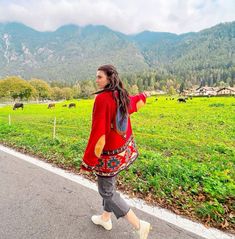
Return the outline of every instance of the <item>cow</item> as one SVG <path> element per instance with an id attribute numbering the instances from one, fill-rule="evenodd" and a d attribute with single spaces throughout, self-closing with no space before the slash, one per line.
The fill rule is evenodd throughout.
<path id="1" fill-rule="evenodd" d="M 76 105 L 75 103 L 70 103 L 68 107 L 69 108 L 70 108 L 74 107 L 75 109 Z"/>
<path id="2" fill-rule="evenodd" d="M 22 108 L 22 111 L 24 107 L 23 103 L 15 103 L 13 109 L 14 110 L 20 108 Z"/>
<path id="3" fill-rule="evenodd" d="M 178 98 L 177 102 L 178 100 L 178 102 L 182 102 L 186 103 L 186 100 L 183 98 Z"/>
<path id="4" fill-rule="evenodd" d="M 48 105 L 48 109 L 49 109 L 53 107 L 55 107 L 55 103 L 49 103 Z"/>

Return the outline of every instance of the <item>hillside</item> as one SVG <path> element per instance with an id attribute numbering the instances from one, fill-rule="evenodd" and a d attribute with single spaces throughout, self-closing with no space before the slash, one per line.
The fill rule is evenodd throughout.
<path id="1" fill-rule="evenodd" d="M 94 77 L 94 73 L 97 67 L 102 64 L 109 63 L 115 64 L 122 73 L 142 72 L 145 70 L 162 68 L 166 70 L 170 73 L 181 76 L 193 71 L 200 75 L 205 70 L 209 71 L 212 69 L 229 69 L 235 65 L 235 22 L 230 23 L 220 24 L 208 29 L 195 33 L 190 33 L 178 35 L 170 33 L 156 32 L 145 31 L 141 33 L 133 35 L 126 35 L 112 30 L 104 26 L 96 26 L 90 25 L 85 27 L 81 27 L 74 25 L 69 25 L 63 26 L 53 32 L 40 32 L 19 23 L 10 23 L 0 24 L 0 77 L 4 77 L 8 75 L 19 75 L 27 79 L 34 77 L 42 78 L 49 81 L 55 80 L 68 81 L 74 82 L 75 81 Z"/>

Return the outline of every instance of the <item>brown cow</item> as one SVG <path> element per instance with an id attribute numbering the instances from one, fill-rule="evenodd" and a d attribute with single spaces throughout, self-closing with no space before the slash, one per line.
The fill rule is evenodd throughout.
<path id="1" fill-rule="evenodd" d="M 53 108 L 51 107 L 55 107 L 55 103 L 51 103 L 49 104 L 48 105 L 48 109 Z"/>
<path id="2" fill-rule="evenodd" d="M 70 108 L 74 107 L 75 109 L 76 105 L 75 103 L 70 103 L 68 107 L 69 108 Z"/>

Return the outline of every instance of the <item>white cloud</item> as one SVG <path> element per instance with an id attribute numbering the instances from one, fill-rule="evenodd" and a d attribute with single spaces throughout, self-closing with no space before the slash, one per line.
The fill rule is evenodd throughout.
<path id="1" fill-rule="evenodd" d="M 235 21 L 235 7 L 234 0 L 144 0 L 95 0 L 43 0 L 39 1 L 35 0 L 0 0 L 0 22 L 11 21 L 16 21 L 21 22 L 36 29 L 41 31 L 50 30 L 54 30 L 62 25 L 73 23 L 79 25 L 83 26 L 88 24 L 105 25 L 115 30 L 127 33 L 136 33 L 144 30 L 161 31 L 180 33 L 192 31 L 196 31 L 213 26 L 221 22 Z"/>

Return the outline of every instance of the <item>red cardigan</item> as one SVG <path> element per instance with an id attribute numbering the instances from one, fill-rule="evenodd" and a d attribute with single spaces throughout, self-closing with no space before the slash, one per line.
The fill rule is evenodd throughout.
<path id="1" fill-rule="evenodd" d="M 85 151 L 81 168 L 88 171 L 91 171 L 95 169 L 99 163 L 100 157 L 103 151 L 108 151 L 117 149 L 125 145 L 132 135 L 132 130 L 130 118 L 129 116 L 128 120 L 128 124 L 126 133 L 125 137 L 117 133 L 114 125 L 116 113 L 116 102 L 111 91 L 101 93 L 96 96 L 93 108 L 92 119 L 92 125 L 90 135 L 87 146 Z M 130 98 L 129 115 L 133 113 L 138 111 L 138 109 L 146 103 L 146 97 L 145 92 L 131 97 Z"/>

